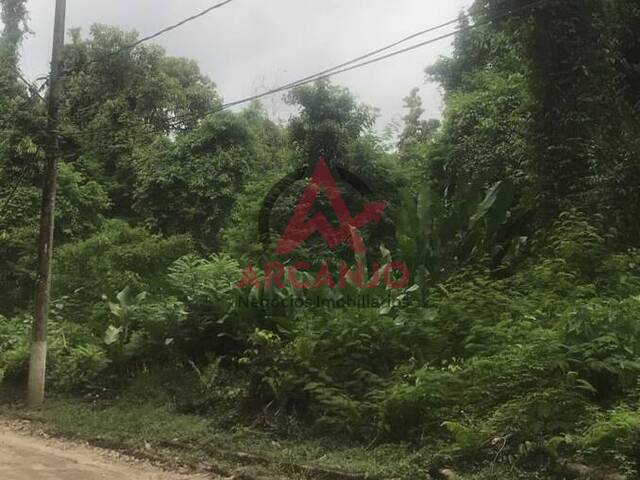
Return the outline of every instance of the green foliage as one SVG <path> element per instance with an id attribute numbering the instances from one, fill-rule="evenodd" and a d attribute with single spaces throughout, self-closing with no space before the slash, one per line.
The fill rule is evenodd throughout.
<path id="1" fill-rule="evenodd" d="M 88 239 L 64 245 L 56 252 L 55 263 L 56 277 L 54 283 L 55 296 L 69 296 L 73 304 L 72 319 L 82 323 L 97 315 L 96 321 L 103 321 L 108 313 L 104 307 L 102 296 L 114 298 L 126 285 L 139 292 L 159 284 L 168 283 L 161 276 L 173 261 L 189 252 L 192 247 L 190 239 L 184 236 L 164 238 L 153 235 L 142 228 L 136 228 L 121 220 L 108 220 L 102 229 Z"/>
<path id="2" fill-rule="evenodd" d="M 200 73 L 198 66 L 193 61 L 167 57 L 160 47 L 143 45 L 119 55 L 112 54 L 137 40 L 137 34 L 123 32 L 113 27 L 93 25 L 88 39 L 83 39 L 79 30 L 71 30 L 71 43 L 65 47 L 65 65 L 67 72 L 64 85 L 63 118 L 65 141 L 62 145 L 64 153 L 74 160 L 79 171 L 100 183 L 109 195 L 113 214 L 136 217 L 137 213 L 133 205 L 137 174 L 134 158 L 137 149 L 160 140 L 164 135 L 194 127 L 197 119 L 220 102 L 215 92 L 213 83 Z"/>
<path id="3" fill-rule="evenodd" d="M 506 73 L 487 71 L 474 74 L 467 89 L 453 94 L 448 104 L 442 133 L 431 148 L 429 172 L 441 193 L 447 188 L 447 197 L 464 196 L 466 184 L 492 184 L 508 178 L 522 189 L 528 188 L 527 174 L 529 150 L 527 135 L 530 122 L 530 103 L 525 86 L 526 78 L 520 73 Z"/>
<path id="4" fill-rule="evenodd" d="M 496 253 L 495 237 L 497 233 L 508 217 L 513 199 L 513 185 L 509 180 L 498 182 L 489 189 L 484 198 L 476 204 L 472 201 L 476 196 L 445 208 L 441 198 L 433 192 L 429 184 L 425 184 L 414 193 L 409 188 L 402 192 L 399 216 L 396 227 L 397 245 L 399 256 L 408 266 L 421 290 L 422 301 L 424 301 L 427 276 L 432 283 L 442 281 L 460 266 L 468 263 L 473 259 L 481 259 L 484 255 Z"/>
<path id="5" fill-rule="evenodd" d="M 416 89 L 405 98 L 406 115 L 397 130 L 397 150 L 386 148 L 372 130 L 376 112 L 345 90 L 325 80 L 293 89 L 285 98 L 297 111 L 286 125 L 270 121 L 261 105 L 206 115 L 221 104 L 214 85 L 192 61 L 167 57 L 161 48 L 147 45 L 119 52 L 138 37 L 108 26 L 94 26 L 86 39 L 75 29 L 66 48 L 58 204 L 56 221 L 48 380 L 53 391 L 115 399 L 120 395 L 136 407 L 130 412 L 107 408 L 95 428 L 132 428 L 170 440 L 183 434 L 196 439 L 208 438 L 201 419 L 171 417 L 170 407 L 218 419 L 216 426 L 261 425 L 279 435 L 301 435 L 364 442 L 376 451 L 385 442 L 410 442 L 421 470 L 454 463 L 464 470 L 481 472 L 468 478 L 542 478 L 565 458 L 619 466 L 633 478 L 639 454 L 640 259 L 638 214 L 640 61 L 637 38 L 640 10 L 632 0 L 553 0 L 514 16 L 525 0 L 475 1 L 470 19 L 463 16 L 451 58 L 441 58 L 426 74 L 444 88 L 446 104 L 442 122 L 427 119 Z M 281 179 L 324 154 L 331 168 L 343 167 L 371 188 L 366 195 L 335 174 L 352 215 L 364 201 L 386 200 L 384 220 L 362 230 L 368 253 L 356 259 L 346 243 L 332 250 L 318 234 L 280 262 L 326 263 L 335 272 L 341 262 L 385 265 L 402 259 L 410 269 L 413 281 L 403 289 L 358 287 L 354 281 L 340 288 L 237 288 L 246 264 L 264 281 L 264 253 L 257 222 L 265 197 Z M 0 313 L 0 370 L 2 386 L 17 389 L 26 378 L 35 256 L 45 119 L 44 105 L 5 68 L 0 74 Z M 0 60 L 16 66 L 26 25 L 25 1 L 3 0 Z M 272 242 L 285 228 L 308 179 L 298 178 L 280 195 L 271 212 Z M 364 294 L 397 302 L 380 308 L 300 307 L 308 300 L 337 301 Z M 157 406 L 159 416 L 186 432 L 169 432 L 139 412 L 149 404 Z M 324 195 L 314 209 L 336 222 Z M 286 308 L 259 303 L 271 300 L 302 301 Z"/>
<path id="6" fill-rule="evenodd" d="M 403 119 L 404 127 L 400 135 L 398 143 L 398 147 L 400 151 L 400 158 L 404 160 L 419 158 L 418 152 L 414 152 L 415 148 L 422 144 L 429 143 L 440 126 L 440 121 L 435 119 L 425 120 L 421 119 L 424 110 L 422 107 L 422 101 L 418 93 L 420 89 L 414 88 L 404 100 L 404 106 L 408 111 L 406 115 Z"/>
<path id="7" fill-rule="evenodd" d="M 169 277 L 173 285 L 184 295 L 195 302 L 206 302 L 218 305 L 222 311 L 231 308 L 236 285 L 240 280 L 242 271 L 237 261 L 225 255 L 214 255 L 207 260 L 191 256 L 180 258 L 171 266 Z"/>
<path id="8" fill-rule="evenodd" d="M 202 259 L 192 256 L 184 257 L 176 261 L 170 268 L 169 278 L 172 286 L 186 305 L 187 316 L 180 326 L 179 336 L 176 340 L 186 354 L 195 359 L 202 359 L 207 352 L 222 352 L 236 348 L 236 344 L 252 329 L 237 312 L 237 303 L 238 291 L 236 287 L 243 274 L 238 262 L 225 255 L 214 255 L 208 259 Z"/>
<path id="9" fill-rule="evenodd" d="M 615 300 L 602 300 L 587 303 L 567 312 L 562 325 L 562 332 L 564 343 L 567 347 L 567 357 L 574 365 L 583 380 L 587 382 L 590 389 L 601 398 L 610 398 L 636 385 L 638 374 L 640 374 L 640 364 L 637 360 L 640 353 L 640 327 L 637 322 L 637 315 L 640 308 L 640 298 L 632 297 L 621 301 Z"/>
<path id="10" fill-rule="evenodd" d="M 139 352 L 135 351 L 138 346 L 137 338 L 133 329 L 134 314 L 137 308 L 145 299 L 147 295 L 146 292 L 133 296 L 128 286 L 117 294 L 116 298 L 117 302 L 108 302 L 109 309 L 111 313 L 112 321 L 107 328 L 104 335 L 104 342 L 106 346 L 112 350 L 112 355 L 117 359 L 118 363 L 124 363 L 125 357 L 130 357 Z"/>
<path id="11" fill-rule="evenodd" d="M 56 391 L 69 392 L 77 391 L 79 389 L 99 386 L 101 383 L 105 383 L 102 375 L 108 367 L 110 362 L 105 351 L 101 346 L 89 344 L 90 345 L 79 345 L 68 349 L 63 356 L 60 356 L 51 368 L 50 373 L 52 380 L 51 385 Z"/>
<path id="12" fill-rule="evenodd" d="M 8 319 L 4 317 L 0 317 L 0 370 L 2 374 L 0 381 L 11 381 L 17 378 L 24 376 L 28 363 L 29 354 L 28 335 L 30 331 L 30 319 L 27 315 L 13 319 Z"/>
<path id="13" fill-rule="evenodd" d="M 98 182 L 89 180 L 67 163 L 61 163 L 59 167 L 59 192 L 56 205 L 57 209 L 57 217 L 56 228 L 59 233 L 58 237 L 61 241 L 73 239 L 85 238 L 95 232 L 102 224 L 104 216 L 110 205 L 110 200 L 103 188 Z"/>
<path id="14" fill-rule="evenodd" d="M 241 259 L 246 263 L 253 261 L 263 255 L 263 247 L 258 229 L 259 225 L 259 218 L 264 199 L 275 184 L 291 172 L 267 171 L 261 178 L 247 182 L 242 193 L 237 196 L 236 202 L 230 218 L 227 222 L 222 233 L 223 243 L 222 250 L 228 253 L 237 259 Z"/>
<path id="15" fill-rule="evenodd" d="M 0 38 L 0 58 L 10 67 L 17 67 L 20 56 L 20 47 L 26 33 L 29 32 L 27 21 L 28 14 L 26 6 L 26 0 L 3 0 L 0 3 L 3 28 Z M 0 74 L 0 101 L 6 100 L 6 96 L 21 92 L 18 86 L 18 78 L 11 68 L 3 68 Z"/>
<path id="16" fill-rule="evenodd" d="M 344 89 L 331 85 L 328 80 L 320 80 L 312 85 L 299 87 L 288 93 L 286 98 L 288 102 L 301 107 L 300 115 L 289 122 L 289 131 L 293 142 L 296 146 L 302 157 L 303 162 L 315 162 L 320 155 L 325 155 L 328 161 L 339 160 L 344 157 L 349 143 L 357 140 L 359 136 L 373 125 L 375 117 L 371 108 L 358 104 L 352 94 Z"/>
<path id="17" fill-rule="evenodd" d="M 48 379 L 53 391 L 71 393 L 84 393 L 97 392 L 107 382 L 104 374 L 110 362 L 105 351 L 94 337 L 83 327 L 67 323 L 60 316 L 63 310 L 63 304 L 59 302 L 53 309 L 53 318 L 49 326 Z M 7 385 L 18 385 L 26 381 L 29 359 L 29 342 L 32 318 L 25 315 L 10 319 L 0 317 L 0 370 L 3 374 L 0 384 Z"/>
<path id="18" fill-rule="evenodd" d="M 626 405 L 621 405 L 609 411 L 597 413 L 593 423 L 586 428 L 585 432 L 576 439 L 576 443 L 585 449 L 587 455 L 598 458 L 602 461 L 623 461 L 630 466 L 637 458 L 640 445 L 640 415 L 637 409 Z"/>
<path id="19" fill-rule="evenodd" d="M 249 159 L 255 155 L 253 134 L 246 121 L 236 116 L 229 114 L 208 119 L 195 131 L 180 137 L 174 142 L 164 138 L 147 147 L 142 147 L 138 150 L 136 159 L 137 183 L 135 194 L 135 205 L 152 227 L 165 235 L 190 233 L 203 247 L 214 248 L 219 244 L 219 231 L 227 219 L 228 212 L 233 208 L 235 200 L 248 176 L 250 166 Z"/>

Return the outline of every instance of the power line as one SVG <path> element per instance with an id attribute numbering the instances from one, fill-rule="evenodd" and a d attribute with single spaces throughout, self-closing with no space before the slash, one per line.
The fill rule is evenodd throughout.
<path id="1" fill-rule="evenodd" d="M 422 47 L 450 37 L 465 31 L 471 30 L 516 13 L 534 8 L 548 2 L 550 0 L 541 0 L 525 5 L 480 22 L 402 49 L 361 63 L 355 63 L 391 49 L 414 38 L 433 32 L 451 25 L 457 22 L 462 18 L 469 18 L 471 14 L 466 14 L 436 26 L 428 28 L 407 36 L 397 41 L 335 66 L 259 94 L 254 95 L 224 104 L 220 107 L 209 112 L 211 114 L 215 113 L 278 93 L 319 80 L 360 68 Z M 182 26 L 232 2 L 234 0 L 225 0 L 179 22 L 105 55 L 103 58 L 94 60 L 84 65 L 84 67 L 101 61 L 125 51 L 133 49 L 141 44 Z M 179 122 L 193 117 L 198 114 L 186 114 L 173 119 Z M 32 84 L 25 82 L 41 97 L 36 88 Z M 81 109 L 88 110 L 92 106 Z"/>
<path id="2" fill-rule="evenodd" d="M 300 86 L 304 85 L 339 74 L 361 68 L 422 47 L 453 36 L 463 32 L 470 31 L 493 22 L 537 7 L 549 2 L 551 0 L 539 0 L 491 17 L 479 22 L 410 46 L 360 63 L 355 63 L 387 50 L 429 31 L 434 31 L 457 22 L 459 18 L 414 34 L 391 44 L 348 61 L 317 73 L 264 92 L 224 104 L 220 107 L 209 112 L 209 114 L 217 113 L 239 105 L 253 101 Z M 188 119 L 196 114 L 175 117 L 178 122 Z M 462 16 L 469 18 L 469 14 Z"/>
<path id="3" fill-rule="evenodd" d="M 301 85 L 308 81 L 314 81 L 329 74 L 342 73 L 335 71 L 339 69 L 389 50 L 401 44 L 418 37 L 441 29 L 456 23 L 462 18 L 469 18 L 470 14 L 464 14 L 456 18 L 435 26 L 427 28 L 409 35 L 399 40 L 375 50 L 330 68 L 266 92 L 234 102 L 224 105 L 219 109 L 211 111 L 210 113 L 215 113 L 239 104 L 245 103 L 251 101 Z M 96 59 L 84 65 L 83 68 L 129 49 L 133 49 L 140 44 L 202 16 L 217 8 L 219 8 L 227 4 L 233 0 L 227 0 L 211 7 L 170 27 L 168 27 L 155 34 L 150 35 L 132 44 L 105 55 L 102 59 Z M 186 121 L 195 114 L 184 114 L 186 115 L 175 117 L 180 121 L 183 117 Z M 80 112 L 90 111 L 96 104 L 81 108 Z"/>
<path id="4" fill-rule="evenodd" d="M 417 32 L 407 36 L 393 43 L 331 68 L 299 80 L 291 84 L 291 87 L 298 83 L 333 71 L 339 68 L 344 67 L 353 63 L 370 57 L 388 50 L 415 38 L 441 29 L 456 23 L 459 21 L 460 17 Z M 135 43 L 125 47 L 115 52 L 108 54 L 105 58 L 111 55 L 115 55 L 127 49 L 132 49 L 144 42 L 156 37 L 165 32 L 174 29 L 190 20 L 198 18 L 207 13 L 213 9 L 218 8 L 228 3 L 233 0 L 227 0 L 204 11 L 177 24 L 162 31 L 144 38 Z M 81 108 L 81 112 L 87 111 L 96 105 Z M 91 62 L 86 65 L 97 62 L 97 59 Z"/>
<path id="5" fill-rule="evenodd" d="M 467 26 L 425 41 L 386 54 L 372 59 L 366 60 L 371 57 L 391 49 L 416 37 L 442 29 L 457 22 L 462 18 L 470 18 L 468 14 L 433 27 L 428 28 L 407 36 L 395 42 L 325 70 L 253 96 L 248 97 L 224 104 L 219 108 L 211 110 L 208 114 L 214 114 L 242 104 L 257 100 L 262 98 L 339 74 L 354 70 L 406 53 L 466 31 L 470 31 L 498 20 L 541 6 L 551 0 L 540 0 L 486 19 L 473 25 Z M 234 0 L 225 0 L 177 23 L 135 42 L 107 55 L 115 55 L 126 50 L 132 49 L 145 42 L 177 28 L 233 1 Z M 36 87 L 25 79 L 19 71 L 15 69 L 19 78 L 42 99 Z M 197 114 L 188 114 L 174 118 L 178 122 L 194 118 Z M 4 208 L 8 205 L 18 186 L 16 186 L 5 201 Z M 97 59 L 89 63 L 97 63 Z M 25 172 L 23 170 L 22 179 Z"/>
<path id="6" fill-rule="evenodd" d="M 485 20 L 476 24 L 461 28 L 454 31 L 404 48 L 364 62 L 350 65 L 360 60 L 372 56 L 381 51 L 385 51 L 405 41 L 404 39 L 391 45 L 336 66 L 313 75 L 308 76 L 296 81 L 259 94 L 222 105 L 220 110 L 224 110 L 240 104 L 256 100 L 272 94 L 291 89 L 297 86 L 301 86 L 319 80 L 327 78 L 333 75 L 343 73 L 363 67 L 422 47 L 453 36 L 463 32 L 473 30 L 480 27 L 522 11 L 534 8 L 550 1 L 551 0 L 540 0 L 523 6 Z M 419 34 L 415 34 L 406 38 L 414 38 Z M 447 23 L 450 24 L 458 21 L 458 19 Z M 433 31 L 440 27 L 434 27 Z"/>
<path id="7" fill-rule="evenodd" d="M 230 3 L 235 0 L 225 0 L 210 7 L 177 23 L 167 27 L 155 33 L 145 37 L 130 45 L 124 48 L 128 49 L 132 49 L 141 44 L 148 41 L 156 38 L 162 35 L 178 28 L 188 23 L 204 16 L 211 12 L 224 6 Z"/>
<path id="8" fill-rule="evenodd" d="M 302 79 L 298 80 L 296 83 L 309 79 L 317 77 L 319 75 L 328 73 L 339 68 L 344 67 L 357 61 L 362 60 L 383 52 L 417 37 L 449 26 L 458 22 L 460 17 L 435 26 L 430 27 L 407 36 L 395 42 L 361 56 L 344 63 Z M 143 43 L 159 36 L 167 32 L 175 29 L 191 21 L 201 17 L 216 9 L 226 5 L 234 0 L 226 0 L 211 7 L 176 24 L 166 28 L 156 33 L 143 38 L 134 43 L 123 47 L 113 52 L 108 53 L 101 59 L 94 60 L 84 65 L 83 68 L 98 62 L 127 50 L 131 50 Z M 81 109 L 81 112 L 88 111 L 96 105 L 91 105 Z"/>
<path id="9" fill-rule="evenodd" d="M 133 49 L 142 44 L 181 27 L 186 24 L 204 16 L 215 10 L 225 6 L 235 0 L 225 0 L 205 9 L 200 12 L 142 38 L 133 43 L 124 46 L 114 51 L 107 54 L 102 58 L 91 61 L 83 66 L 84 69 L 89 65 L 103 61 L 108 58 Z M 34 84 L 28 81 L 25 77 L 15 65 L 10 65 L 4 58 L 0 58 L 7 66 L 13 70 L 19 80 L 25 84 L 32 93 L 36 95 L 43 101 L 45 101 L 44 96 L 40 93 L 40 89 Z M 3 214 L 24 177 L 26 173 L 27 168 L 25 167 L 19 178 L 19 179 L 0 209 L 0 215 Z M 40 78 L 50 81 L 50 73 Z"/>
<path id="10" fill-rule="evenodd" d="M 26 164 L 23 168 L 15 184 L 0 207 L 0 218 L 3 218 L 10 204 L 25 178 L 30 165 Z M 0 57 L 4 64 L 11 69 L 18 79 L 27 86 L 29 90 L 36 95 L 43 101 L 45 101 L 44 97 L 39 93 L 38 88 L 25 77 L 17 66 L 11 63 L 3 57 Z"/>
<path id="11" fill-rule="evenodd" d="M 357 61 L 362 60 L 383 52 L 417 37 L 443 28 L 451 25 L 459 21 L 459 17 L 436 26 L 428 28 L 407 36 L 395 42 L 344 63 L 302 79 L 282 87 L 279 87 L 278 91 L 285 87 L 291 88 L 301 82 L 306 80 L 315 79 L 320 75 L 326 74 L 340 68 L 348 65 Z M 125 46 L 113 52 L 106 54 L 103 58 L 93 60 L 82 66 L 82 69 L 128 50 L 131 50 L 143 43 L 175 29 L 189 22 L 199 18 L 207 14 L 232 2 L 234 0 L 225 0 L 206 9 L 199 13 L 185 19 L 177 23 L 145 37 L 131 44 Z M 82 112 L 89 110 L 97 105 L 91 105 L 81 109 Z M 264 94 L 258 98 L 277 92 L 271 91 Z M 252 100 L 246 100 L 239 103 L 244 103 Z M 233 105 L 222 106 L 228 108 Z"/>
<path id="12" fill-rule="evenodd" d="M 11 69 L 18 79 L 28 87 L 30 91 L 36 95 L 42 100 L 44 101 L 44 97 L 39 93 L 38 87 L 27 79 L 17 66 L 12 64 L 8 60 L 1 56 L 0 59 L 7 67 Z"/>
<path id="13" fill-rule="evenodd" d="M 109 58 L 134 49 L 138 46 L 144 43 L 159 37 L 184 25 L 202 17 L 217 9 L 225 6 L 234 1 L 235 0 L 225 0 L 205 9 L 200 12 L 162 29 L 154 33 L 144 37 L 130 44 L 124 46 L 114 51 L 107 53 L 101 58 L 90 61 L 82 66 L 81 70 L 93 64 L 99 63 Z"/>
<path id="14" fill-rule="evenodd" d="M 17 68 L 16 67 L 15 72 L 20 80 L 28 87 L 29 87 L 30 91 L 38 97 L 43 101 L 45 100 L 43 96 L 41 95 L 37 86 L 27 80 Z"/>
<path id="15" fill-rule="evenodd" d="M 110 58 L 118 55 L 126 51 L 132 50 L 142 44 L 181 27 L 186 24 L 202 17 L 217 9 L 225 6 L 235 0 L 225 0 L 205 9 L 198 13 L 184 19 L 174 24 L 164 28 L 152 34 L 146 36 L 130 44 L 124 46 L 111 52 L 106 53 L 100 58 L 91 60 L 80 67 L 79 72 L 92 65 L 100 63 Z M 92 109 L 101 104 L 101 102 L 97 102 L 79 110 L 83 113 Z M 72 73 L 78 73 L 67 70 L 61 75 L 66 76 Z M 48 76 L 45 77 L 48 82 Z"/>
<path id="16" fill-rule="evenodd" d="M 293 85 L 331 72 L 338 69 L 345 67 L 358 61 L 366 59 L 395 47 L 401 44 L 418 37 L 441 29 L 456 23 L 459 21 L 460 17 L 436 26 L 425 29 L 405 37 L 391 44 L 385 46 L 338 65 L 301 79 L 287 85 Z"/>
<path id="17" fill-rule="evenodd" d="M 441 29 L 456 23 L 462 18 L 470 18 L 469 13 L 435 26 L 424 29 L 385 46 L 330 68 L 260 94 L 249 97 L 222 105 L 220 108 L 212 110 L 208 113 L 216 113 L 234 106 L 255 100 L 324 78 L 370 64 L 388 58 L 387 56 L 349 68 L 344 68 L 357 62 L 387 51 L 412 39 Z M 144 42 L 148 41 L 185 24 L 229 3 L 234 0 L 226 0 L 210 7 L 201 12 L 156 33 L 143 38 L 106 55 L 102 58 L 87 63 L 83 67 L 102 61 L 109 57 L 134 48 Z M 173 118 L 175 121 L 187 120 L 197 114 L 187 114 Z M 456 34 L 463 30 L 462 29 L 429 41 L 431 43 Z M 80 110 L 87 111 L 95 106 L 91 105 Z M 423 43 L 412 47 L 411 49 L 421 47 L 427 43 Z M 409 50 L 402 50 L 393 55 L 403 53 Z M 543 0 L 539 3 L 543 3 L 549 0 Z M 514 9 L 512 13 L 521 9 Z M 473 26 L 480 26 L 480 23 Z"/>

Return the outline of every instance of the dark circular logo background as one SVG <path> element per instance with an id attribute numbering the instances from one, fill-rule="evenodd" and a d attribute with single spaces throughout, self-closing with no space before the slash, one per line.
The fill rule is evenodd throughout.
<path id="1" fill-rule="evenodd" d="M 265 253 L 268 253 L 271 246 L 272 233 L 271 218 L 273 209 L 279 198 L 297 182 L 309 176 L 315 165 L 311 164 L 307 164 L 297 169 L 283 178 L 275 184 L 264 198 L 259 215 L 258 224 L 259 237 Z M 361 195 L 365 197 L 372 195 L 373 191 L 361 178 L 340 165 L 330 165 L 329 168 L 335 172 L 337 176 Z"/>

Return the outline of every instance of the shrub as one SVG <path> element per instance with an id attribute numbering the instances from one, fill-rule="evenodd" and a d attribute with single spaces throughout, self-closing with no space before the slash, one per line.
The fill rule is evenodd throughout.
<path id="1" fill-rule="evenodd" d="M 0 316 L 0 369 L 3 373 L 1 381 L 9 382 L 13 383 L 25 379 L 28 368 L 29 356 L 29 335 L 31 328 L 31 317 L 24 315 L 10 319 Z"/>
<path id="2" fill-rule="evenodd" d="M 637 475 L 639 466 L 638 461 L 640 457 L 640 410 L 629 405 L 622 404 L 610 410 L 598 412 L 590 425 L 576 438 L 575 442 L 590 459 L 604 463 L 614 463 L 626 468 L 633 475 Z"/>
<path id="3" fill-rule="evenodd" d="M 89 319 L 103 327 L 106 313 L 102 299 L 103 294 L 113 299 L 124 287 L 128 286 L 135 291 L 149 290 L 166 286 L 166 269 L 176 260 L 193 250 L 189 237 L 179 236 L 164 238 L 154 235 L 142 228 L 135 228 L 120 220 L 111 220 L 106 222 L 100 231 L 88 239 L 63 246 L 57 251 L 55 261 L 54 297 L 68 297 L 69 306 L 67 319 L 85 323 Z"/>
<path id="4" fill-rule="evenodd" d="M 109 381 L 103 375 L 109 363 L 104 349 L 99 345 L 99 341 L 85 328 L 56 318 L 60 314 L 53 309 L 49 325 L 47 379 L 54 391 L 80 393 L 95 389 Z M 0 368 L 4 373 L 4 382 L 17 384 L 26 382 L 29 364 L 30 346 L 30 336 L 32 319 L 28 314 L 11 319 L 0 317 Z"/>
<path id="5" fill-rule="evenodd" d="M 101 346 L 89 344 L 70 347 L 64 350 L 56 355 L 56 360 L 49 369 L 48 374 L 51 380 L 50 384 L 56 391 L 73 392 L 81 392 L 87 390 L 94 390 L 106 383 L 105 378 L 101 377 L 110 363 L 104 350 Z"/>

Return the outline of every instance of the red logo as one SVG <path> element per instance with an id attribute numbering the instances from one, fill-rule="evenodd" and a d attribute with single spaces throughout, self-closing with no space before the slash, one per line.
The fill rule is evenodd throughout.
<path id="1" fill-rule="evenodd" d="M 360 213 L 352 215 L 324 157 L 320 157 L 287 225 L 276 247 L 277 255 L 285 255 L 295 250 L 315 233 L 320 234 L 330 249 L 334 249 L 346 241 L 357 256 L 367 251 L 360 230 L 370 223 L 379 224 L 387 206 L 387 202 L 365 202 Z M 361 292 L 354 297 L 352 293 L 338 300 L 347 306 L 376 307 L 381 305 L 377 296 L 361 293 L 365 291 L 374 292 L 383 284 L 389 290 L 403 289 L 410 282 L 410 272 L 405 263 L 390 261 L 384 265 L 373 263 L 369 268 L 361 258 L 356 258 L 354 266 L 350 267 L 341 261 L 338 267 L 334 262 L 321 261 L 316 274 L 312 275 L 313 265 L 302 261 L 285 265 L 277 261 L 265 261 L 262 269 L 263 275 L 250 264 L 246 268 L 237 286 L 241 289 L 246 287 L 263 288 L 267 292 L 273 289 L 283 289 L 290 287 L 295 290 L 314 291 L 324 287 L 349 291 L 352 286 Z M 308 166 L 302 166 L 279 181 L 264 199 L 259 217 L 258 228 L 265 253 L 271 249 L 270 217 L 274 204 L 284 192 L 306 176 Z M 344 168 L 336 165 L 335 173 L 364 197 L 371 193 L 366 184 Z M 318 196 L 322 193 L 327 200 L 336 217 L 338 224 L 335 229 L 323 212 L 313 213 L 313 207 L 319 201 Z M 291 297 L 290 300 L 301 301 L 304 306 L 324 306 L 324 300 L 319 296 L 314 299 L 312 291 L 309 298 Z M 394 300 L 390 297 L 383 301 L 390 305 Z M 367 301 L 361 303 L 358 297 Z M 329 303 L 336 299 L 328 299 Z"/>
<path id="2" fill-rule="evenodd" d="M 346 240 L 350 240 L 352 248 L 355 254 L 364 254 L 366 250 L 359 229 L 370 223 L 378 224 L 387 205 L 383 202 L 371 202 L 365 203 L 361 212 L 353 218 L 350 213 L 338 187 L 324 158 L 320 157 L 308 186 L 307 186 L 300 199 L 277 248 L 277 254 L 282 255 L 293 251 L 315 232 L 320 233 L 330 248 L 335 248 Z M 326 195 L 337 217 L 339 224 L 338 228 L 334 229 L 323 213 L 317 213 L 312 218 L 308 218 L 313 205 L 321 191 Z"/>

